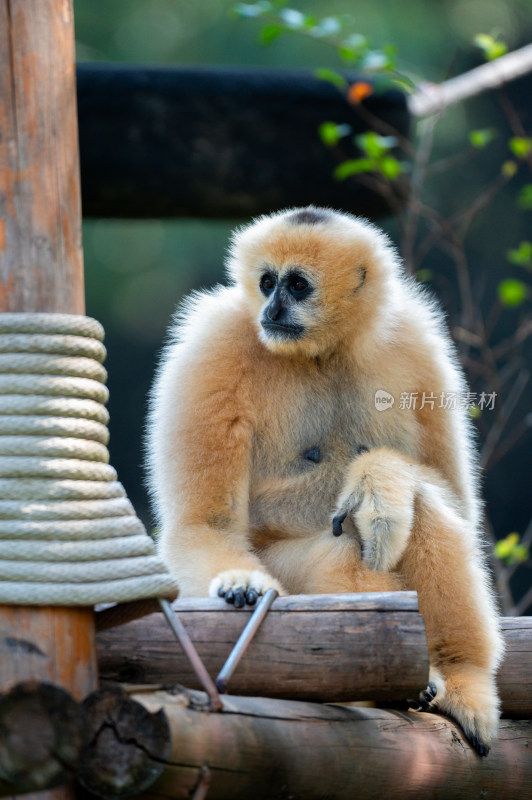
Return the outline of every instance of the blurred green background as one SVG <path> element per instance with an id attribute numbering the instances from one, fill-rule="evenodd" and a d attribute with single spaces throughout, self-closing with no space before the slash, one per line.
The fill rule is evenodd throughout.
<path id="1" fill-rule="evenodd" d="M 223 260 L 230 231 L 240 220 L 217 221 L 184 219 L 168 221 L 86 220 L 84 224 L 87 312 L 104 323 L 107 336 L 111 423 L 111 459 L 144 521 L 150 520 L 142 472 L 142 441 L 147 395 L 167 325 L 177 304 L 192 288 L 205 287 L 223 279 Z M 289 35 L 266 47 L 257 43 L 258 24 L 230 17 L 231 0 L 74 0 L 78 61 L 104 61 L 174 65 L 230 65 L 309 69 L 341 66 L 333 49 L 321 42 Z M 439 82 L 482 63 L 482 55 L 472 42 L 474 34 L 490 33 L 501 37 L 512 50 L 532 40 L 532 0 L 409 0 L 294 2 L 288 4 L 319 16 L 351 13 L 357 29 L 377 47 L 392 43 L 398 50 L 398 65 L 417 79 Z M 507 154 L 508 125 L 491 93 L 450 109 L 437 129 L 436 157 L 451 156 L 467 146 L 469 130 L 494 126 L 501 132 L 494 144 L 461 172 L 443 173 L 429 187 L 427 201 L 445 215 L 460 207 L 497 174 Z M 504 257 L 507 250 L 530 236 L 531 211 L 516 213 L 516 185 L 502 192 L 474 224 L 468 255 L 485 272 L 478 286 L 477 298 L 494 296 L 497 281 L 516 272 Z M 489 477 L 486 486 L 489 512 L 499 538 L 512 530 L 523 531 L 531 518 L 530 440 L 524 442 Z M 448 308 L 454 303 L 454 280 L 445 259 L 438 256 L 430 266 L 432 285 Z M 532 84 L 530 79 L 509 89 L 527 129 L 532 130 L 531 104 Z M 500 336 L 512 329 L 521 310 L 503 311 Z M 395 239 L 398 233 L 391 219 L 379 221 Z"/>

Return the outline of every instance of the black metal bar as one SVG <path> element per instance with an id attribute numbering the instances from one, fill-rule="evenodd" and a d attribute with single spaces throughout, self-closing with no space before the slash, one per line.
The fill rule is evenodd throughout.
<path id="1" fill-rule="evenodd" d="M 350 124 L 356 134 L 369 126 L 343 93 L 327 82 L 314 77 L 311 70 L 293 71 L 259 69 L 131 67 L 113 64 L 79 64 L 77 76 L 83 214 L 89 217 L 199 217 L 244 218 L 290 206 L 314 204 L 330 206 L 375 218 L 390 213 L 386 199 L 353 178 L 343 181 L 334 180 L 333 169 L 340 161 L 358 154 L 349 140 L 342 140 L 341 150 L 324 147 L 317 130 L 324 120 Z M 399 90 L 382 90 L 376 85 L 374 94 L 364 101 L 367 111 L 406 137 L 409 129 L 409 115 L 405 97 Z"/>

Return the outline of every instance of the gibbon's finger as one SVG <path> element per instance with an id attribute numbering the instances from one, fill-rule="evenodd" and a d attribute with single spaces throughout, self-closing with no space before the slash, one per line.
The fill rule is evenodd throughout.
<path id="1" fill-rule="evenodd" d="M 342 524 L 345 520 L 347 516 L 347 510 L 334 517 L 332 521 L 332 531 L 334 536 L 338 537 L 343 534 Z"/>

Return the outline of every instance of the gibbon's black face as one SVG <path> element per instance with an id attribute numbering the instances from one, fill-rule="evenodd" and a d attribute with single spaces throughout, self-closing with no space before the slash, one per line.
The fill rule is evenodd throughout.
<path id="1" fill-rule="evenodd" d="M 305 334 L 305 328 L 298 319 L 301 304 L 313 293 L 314 289 L 308 277 L 296 268 L 285 270 L 280 274 L 275 268 L 267 266 L 261 276 L 259 286 L 262 293 L 269 301 L 263 310 L 260 323 L 264 332 L 270 337 L 297 340 Z"/>

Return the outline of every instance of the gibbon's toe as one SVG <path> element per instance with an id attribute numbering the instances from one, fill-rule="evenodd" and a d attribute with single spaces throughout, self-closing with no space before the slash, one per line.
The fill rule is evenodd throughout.
<path id="1" fill-rule="evenodd" d="M 472 746 L 475 751 L 482 757 L 486 757 L 490 751 L 490 747 L 482 742 L 483 741 L 476 736 L 469 735 L 465 730 L 464 732 L 467 739 Z"/>
<path id="2" fill-rule="evenodd" d="M 417 699 L 407 701 L 410 708 L 417 711 L 428 711 L 433 709 L 431 705 L 437 694 L 437 688 L 434 682 L 429 682 L 429 683 L 426 689 L 420 692 Z"/>

